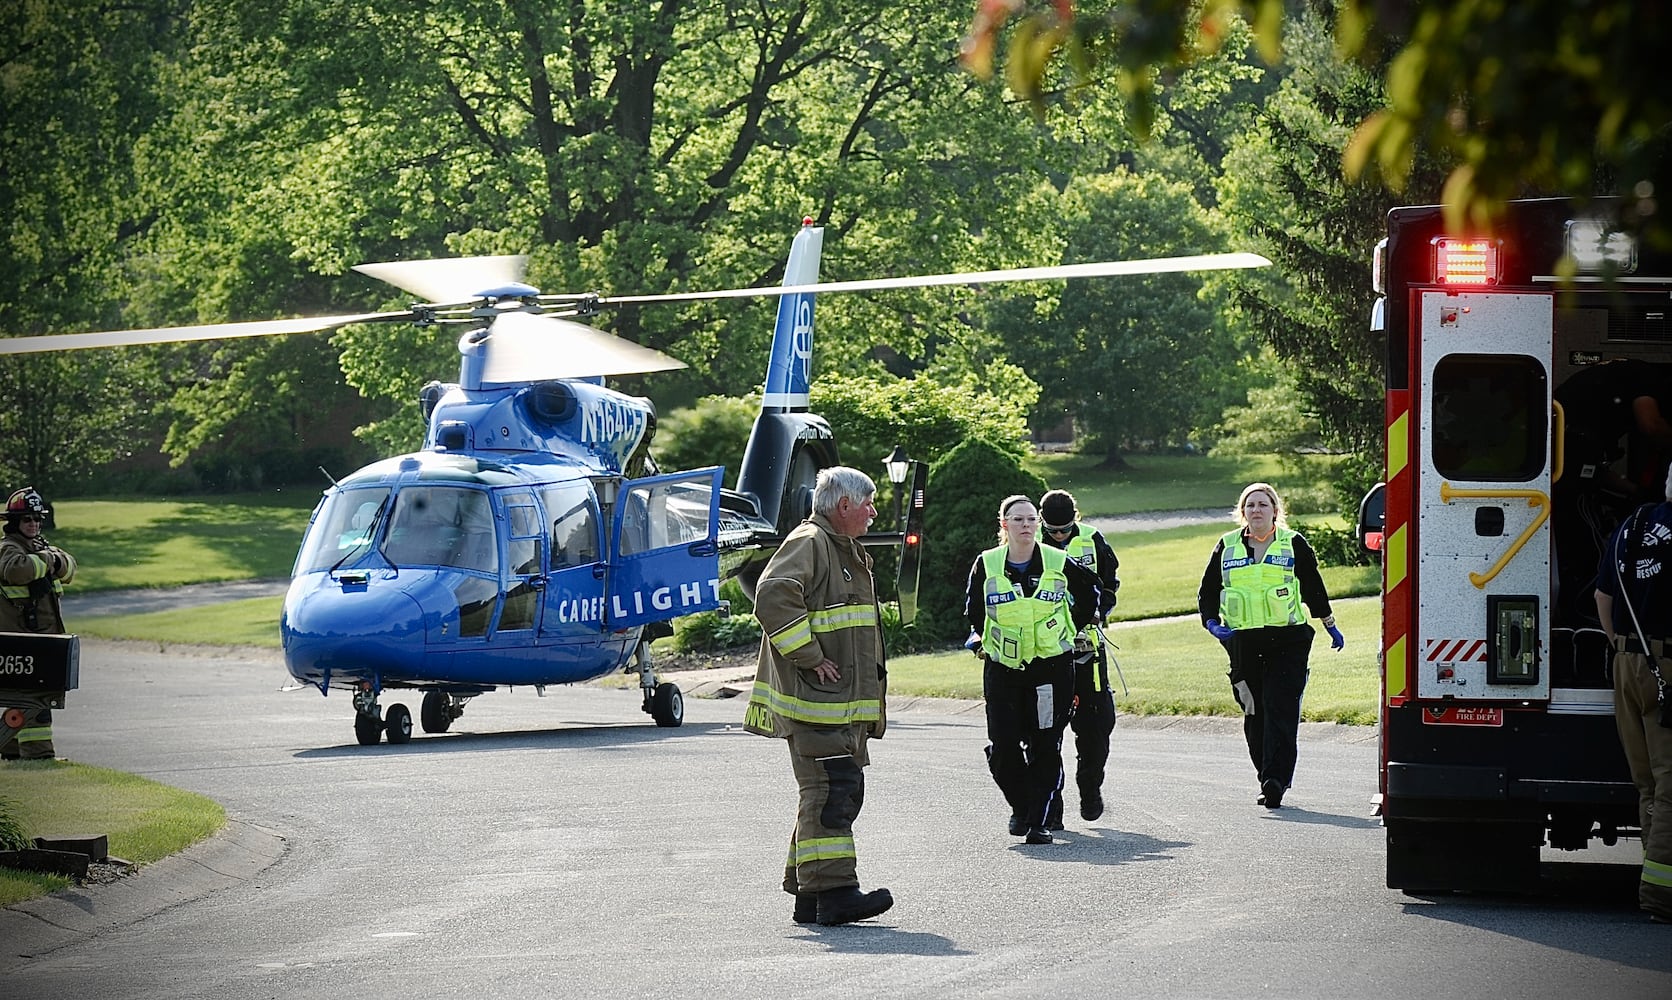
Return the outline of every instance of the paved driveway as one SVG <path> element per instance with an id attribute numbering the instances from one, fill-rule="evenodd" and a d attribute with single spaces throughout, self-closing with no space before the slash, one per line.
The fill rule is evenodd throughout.
<path id="1" fill-rule="evenodd" d="M 1369 731 L 1309 726 L 1296 785 L 1280 812 L 1261 808 L 1234 722 L 1122 723 L 1115 740 L 1109 815 L 1092 825 L 1073 818 L 1061 844 L 1028 848 L 1003 832 L 1005 810 L 983 767 L 981 714 L 960 702 L 898 706 L 888 737 L 876 746 L 859 834 L 862 880 L 894 889 L 898 906 L 874 923 L 820 930 L 790 923 L 791 900 L 776 887 L 795 794 L 782 746 L 742 733 L 739 701 L 688 699 L 685 727 L 659 731 L 638 710 L 636 693 L 584 688 L 490 694 L 474 702 L 457 733 L 365 749 L 354 744 L 347 698 L 278 690 L 286 677 L 276 656 L 200 657 L 90 641 L 84 648 L 82 688 L 56 724 L 64 754 L 208 794 L 225 804 L 249 850 L 232 857 L 206 849 L 147 870 L 105 896 L 97 888 L 54 901 L 65 927 L 47 927 L 33 910 L 0 912 L 4 995 L 24 998 L 218 997 L 1022 997 L 1665 997 L 1672 994 L 1672 928 L 1646 924 L 1631 904 L 1629 865 L 1554 866 L 1542 898 L 1409 898 L 1381 886 L 1381 833 L 1368 813 L 1376 747 Z M 1633 846 L 1611 856 L 1634 862 Z"/>

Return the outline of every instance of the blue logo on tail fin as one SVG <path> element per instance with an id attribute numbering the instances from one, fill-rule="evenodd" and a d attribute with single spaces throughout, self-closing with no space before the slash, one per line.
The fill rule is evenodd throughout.
<path id="1" fill-rule="evenodd" d="M 763 411 L 805 411 L 809 406 L 810 376 L 814 314 L 814 295 L 810 293 L 781 295 L 772 344 L 762 406 Z M 793 241 L 783 282 L 784 287 L 818 283 L 823 229 L 812 225 L 809 220 Z"/>

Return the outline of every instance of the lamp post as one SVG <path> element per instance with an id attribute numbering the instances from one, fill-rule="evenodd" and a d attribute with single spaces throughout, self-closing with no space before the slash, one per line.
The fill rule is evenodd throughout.
<path id="1" fill-rule="evenodd" d="M 902 490 L 909 471 L 910 460 L 904 450 L 903 445 L 897 444 L 892 452 L 884 461 L 887 476 L 893 487 L 894 523 L 897 531 L 900 527 L 902 516 Z"/>

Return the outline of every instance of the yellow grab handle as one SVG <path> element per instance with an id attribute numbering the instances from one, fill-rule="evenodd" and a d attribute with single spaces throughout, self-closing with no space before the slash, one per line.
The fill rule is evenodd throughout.
<path id="1" fill-rule="evenodd" d="M 1523 489 L 1454 489 L 1449 482 L 1442 482 L 1440 488 L 1440 498 L 1443 503 L 1449 503 L 1455 498 L 1488 498 L 1492 499 L 1525 498 L 1530 506 L 1539 508 L 1539 513 L 1488 571 L 1484 574 L 1470 572 L 1468 576 L 1471 583 L 1479 589 L 1495 577 L 1543 524 L 1548 519 L 1550 511 L 1550 498 L 1542 491 Z"/>
<path id="2" fill-rule="evenodd" d="M 1552 400 L 1552 407 L 1554 418 L 1554 438 L 1552 483 L 1559 481 L 1562 477 L 1565 465 L 1565 411 L 1563 406 L 1560 402 Z"/>

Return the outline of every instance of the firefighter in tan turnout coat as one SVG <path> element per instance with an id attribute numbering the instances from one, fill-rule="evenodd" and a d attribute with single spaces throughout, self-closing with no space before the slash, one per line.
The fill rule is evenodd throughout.
<path id="1" fill-rule="evenodd" d="M 64 584 L 72 581 L 77 565 L 72 555 L 50 544 L 42 534 L 50 510 L 38 492 L 29 486 L 12 493 L 6 505 L 3 535 L 0 541 L 0 632 L 65 633 L 60 600 Z M 44 709 L 0 750 L 4 759 L 52 759 L 56 753 L 52 736 L 51 709 Z"/>
<path id="2" fill-rule="evenodd" d="M 747 731 L 786 740 L 799 790 L 799 806 L 784 873 L 783 889 L 795 895 L 794 919 L 799 923 L 841 924 L 874 917 L 893 905 L 888 889 L 859 890 L 853 824 L 863 806 L 867 740 L 883 736 L 886 675 L 880 617 L 869 557 L 859 540 L 875 517 L 873 481 L 852 468 L 835 467 L 820 471 L 813 493 L 814 514 L 794 529 L 768 563 L 757 585 L 754 610 L 763 632 L 756 679 L 744 722 Z"/>

